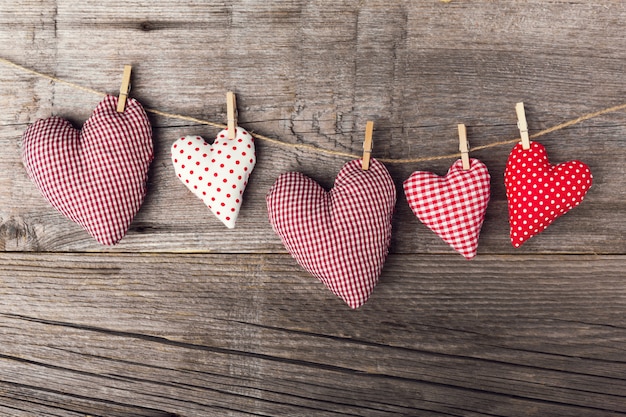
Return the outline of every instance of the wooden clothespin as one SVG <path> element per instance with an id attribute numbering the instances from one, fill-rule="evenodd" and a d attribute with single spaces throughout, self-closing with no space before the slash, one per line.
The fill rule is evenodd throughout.
<path id="1" fill-rule="evenodd" d="M 230 91 L 226 93 L 227 107 L 227 121 L 228 135 L 228 139 L 235 139 L 236 136 L 237 120 L 236 95 Z"/>
<path id="2" fill-rule="evenodd" d="M 520 131 L 522 147 L 523 150 L 526 150 L 530 149 L 530 141 L 528 133 L 528 127 L 526 118 L 525 114 L 524 103 L 520 102 L 516 104 L 516 110 L 518 121 L 517 125 Z"/>
<path id="3" fill-rule="evenodd" d="M 130 90 L 130 79 L 131 75 L 132 67 L 131 65 L 125 65 L 124 68 L 122 82 L 118 99 L 117 110 L 118 113 L 123 113 L 125 109 L 127 100 Z"/>
<path id="4" fill-rule="evenodd" d="M 366 125 L 365 136 L 363 147 L 362 170 L 366 171 L 369 169 L 370 163 L 371 153 L 373 148 L 372 139 L 373 135 L 374 121 L 367 121 Z"/>
<path id="5" fill-rule="evenodd" d="M 463 124 L 458 124 L 459 142 L 459 149 L 461 153 L 462 164 L 463 170 L 468 171 L 470 168 L 469 149 L 469 145 L 467 139 L 466 126 Z"/>

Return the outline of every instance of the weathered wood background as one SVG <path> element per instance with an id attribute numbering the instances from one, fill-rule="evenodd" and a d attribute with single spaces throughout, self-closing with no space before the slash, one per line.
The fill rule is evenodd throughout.
<path id="1" fill-rule="evenodd" d="M 503 172 L 510 145 L 472 153 L 488 165 L 492 176 L 492 195 L 476 259 L 468 263 L 411 215 L 401 192 L 401 183 L 415 169 L 445 173 L 453 159 L 410 164 L 387 164 L 399 190 L 391 253 L 372 299 L 354 312 L 298 266 L 286 252 L 267 221 L 264 195 L 279 174 L 298 169 L 328 187 L 346 159 L 258 142 L 258 164 L 250 180 L 237 228 L 229 232 L 175 177 L 168 154 L 171 143 L 184 134 L 215 137 L 215 128 L 152 115 L 156 156 L 150 173 L 149 194 L 127 237 L 115 248 L 104 248 L 46 204 L 24 172 L 19 155 L 21 133 L 36 119 L 59 114 L 80 126 L 101 98 L 0 65 L 0 414 L 10 416 L 543 416 L 626 416 L 626 157 L 626 111 L 608 114 L 540 138 L 554 163 L 579 158 L 591 166 L 595 182 L 584 203 L 517 250 L 509 244 Z M 626 1 L 506 1 L 272 0 L 268 1 L 2 0 L 0 7 L 0 57 L 97 90 L 117 93 L 124 63 L 134 64 L 132 95 L 150 108 L 221 122 L 225 121 L 225 90 L 237 91 L 241 126 L 288 143 L 305 143 L 332 150 L 360 153 L 366 119 L 376 121 L 374 158 L 426 157 L 452 153 L 457 149 L 456 123 L 465 123 L 473 147 L 518 137 L 514 104 L 525 101 L 531 133 L 591 112 L 626 102 Z"/>

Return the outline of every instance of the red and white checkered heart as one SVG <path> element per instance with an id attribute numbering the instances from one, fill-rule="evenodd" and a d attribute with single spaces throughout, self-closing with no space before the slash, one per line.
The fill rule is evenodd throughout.
<path id="1" fill-rule="evenodd" d="M 147 115 L 138 101 L 128 98 L 125 112 L 117 114 L 117 96 L 106 96 L 99 104 L 81 130 L 77 130 L 65 119 L 54 117 L 37 121 L 26 130 L 22 139 L 22 160 L 29 176 L 49 203 L 64 215 L 80 225 L 103 245 L 115 245 L 126 233 L 133 218 L 141 206 L 145 197 L 148 169 L 153 158 L 152 129 Z"/>
<path id="2" fill-rule="evenodd" d="M 254 138 L 243 128 L 237 127 L 235 139 L 228 139 L 226 130 L 221 131 L 211 146 L 198 136 L 189 136 L 181 138 L 172 145 L 172 160 L 177 176 L 214 214 L 221 221 L 229 228 L 234 228 L 240 209 L 245 188 L 256 161 Z"/>
<path id="3" fill-rule="evenodd" d="M 270 223 L 289 252 L 301 266 L 323 282 L 333 293 L 340 297 L 352 308 L 360 307 L 369 297 L 377 282 L 387 255 L 391 237 L 392 217 L 396 200 L 396 188 L 386 166 L 373 159 L 369 170 L 363 171 L 359 159 L 346 163 L 335 180 L 334 186 L 328 193 L 316 182 L 300 173 L 294 172 L 282 174 L 271 188 L 266 198 Z"/>
<path id="4" fill-rule="evenodd" d="M 546 229 L 554 220 L 581 203 L 592 184 L 592 175 L 588 166 L 580 161 L 569 161 L 554 166 L 549 163 L 545 148 L 538 142 L 532 142 L 530 149 L 524 151 L 521 144 L 517 144 L 510 153 L 505 170 L 505 184 L 509 211 L 510 233 L 511 242 L 514 247 L 519 247 L 530 238 Z"/>
<path id="5" fill-rule="evenodd" d="M 461 160 L 457 160 L 450 168 L 447 174 L 443 178 L 431 172 L 414 172 L 404 183 L 404 189 L 408 204 L 419 220 L 427 226 L 453 248 L 469 260 L 476 256 L 479 236 L 490 197 L 490 176 L 486 166 L 477 159 L 470 159 L 470 167 L 468 171 L 463 170 Z"/>

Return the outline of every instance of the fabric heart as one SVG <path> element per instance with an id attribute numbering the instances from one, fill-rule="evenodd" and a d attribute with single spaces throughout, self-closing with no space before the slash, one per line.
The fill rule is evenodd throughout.
<path id="1" fill-rule="evenodd" d="M 229 228 L 234 228 L 242 202 L 242 197 L 250 175 L 256 162 L 254 138 L 245 130 L 238 126 L 235 139 L 228 140 L 226 130 L 221 131 L 211 146 L 198 136 L 189 136 L 181 138 L 172 145 L 172 160 L 177 176 L 214 214 L 221 221 Z"/>
<path id="2" fill-rule="evenodd" d="M 114 245 L 125 235 L 133 218 L 141 206 L 145 197 L 148 169 L 153 158 L 152 129 L 146 113 L 139 102 L 131 98 L 127 100 L 126 110 L 122 113 L 116 112 L 117 96 L 106 96 L 98 105 L 79 132 L 67 120 L 57 117 L 39 120 L 26 130 L 22 138 L 22 160 L 29 176 L 49 203 L 61 213 L 87 230 L 91 236 L 104 245 Z"/>
<path id="3" fill-rule="evenodd" d="M 486 166 L 478 160 L 471 158 L 470 163 L 470 170 L 464 171 L 462 165 L 462 161 L 458 160 L 450 167 L 448 172 L 443 178 L 431 172 L 414 172 L 403 184 L 407 202 L 418 219 L 468 260 L 476 256 L 479 236 L 490 197 L 490 176 Z"/>
<path id="4" fill-rule="evenodd" d="M 505 184 L 509 210 L 510 232 L 511 241 L 514 247 L 519 247 L 527 240 L 546 229 L 555 219 L 564 214 L 574 207 L 580 204 L 592 184 L 592 175 L 588 166 L 580 161 L 571 161 L 559 164 L 555 166 L 550 165 L 545 148 L 539 142 L 531 142 L 531 148 L 524 151 L 521 144 L 517 144 L 510 153 L 505 170 Z"/>
<path id="5" fill-rule="evenodd" d="M 387 255 L 391 237 L 392 219 L 396 198 L 395 186 L 389 173 L 383 164 L 373 159 L 367 172 L 361 169 L 361 160 L 347 162 L 339 173 L 331 190 L 327 192 L 316 182 L 300 173 L 294 172 L 282 174 L 271 188 L 266 197 L 270 222 L 289 252 L 301 266 L 323 282 L 333 293 L 340 297 L 352 308 L 358 308 L 368 299 L 377 282 Z"/>

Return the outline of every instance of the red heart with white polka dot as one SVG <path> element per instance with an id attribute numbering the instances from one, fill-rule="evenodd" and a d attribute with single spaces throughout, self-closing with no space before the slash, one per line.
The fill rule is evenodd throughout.
<path id="1" fill-rule="evenodd" d="M 211 146 L 199 136 L 189 136 L 181 138 L 172 145 L 172 160 L 177 176 L 214 214 L 221 221 L 229 228 L 234 228 L 242 202 L 243 194 L 256 161 L 254 138 L 245 130 L 238 126 L 235 139 L 228 139 L 226 130 L 221 131 Z"/>
<path id="2" fill-rule="evenodd" d="M 518 247 L 533 236 L 543 231 L 556 219 L 581 203 L 585 195 L 592 184 L 592 177 L 589 167 L 580 161 L 571 161 L 562 163 L 555 166 L 550 165 L 545 148 L 539 142 L 532 142 L 530 149 L 524 151 L 521 144 L 517 144 L 510 153 L 505 170 L 505 185 L 508 202 L 510 226 L 510 238 L 514 247 Z"/>

